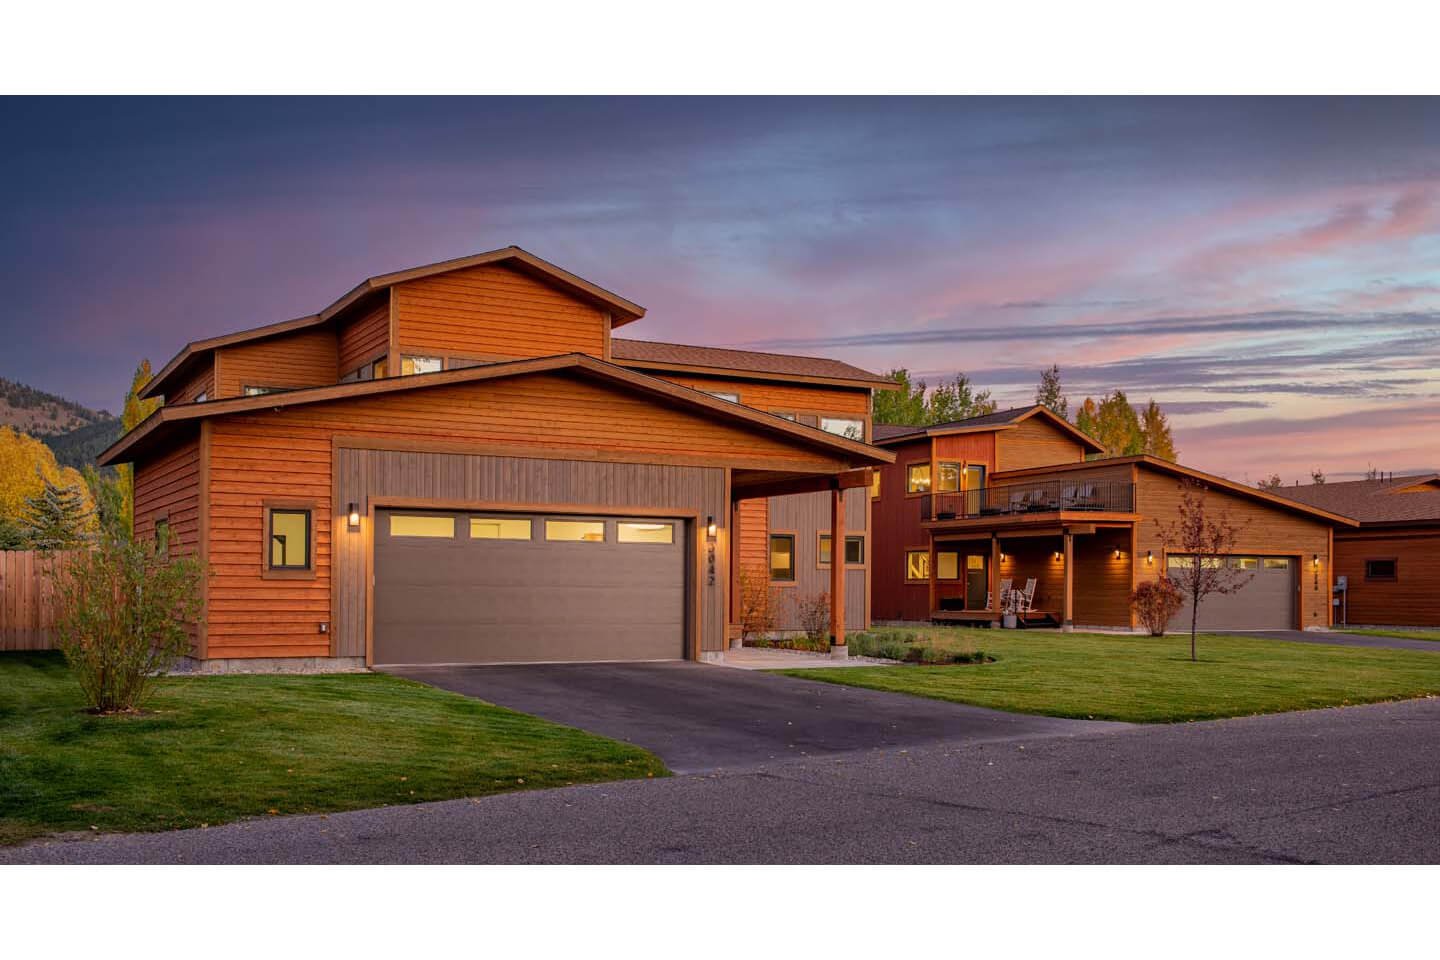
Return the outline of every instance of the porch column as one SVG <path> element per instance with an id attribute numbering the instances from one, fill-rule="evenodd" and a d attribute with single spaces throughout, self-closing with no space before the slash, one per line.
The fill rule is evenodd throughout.
<path id="1" fill-rule="evenodd" d="M 990 611 L 992 615 L 991 626 L 998 627 L 1000 623 L 1001 598 L 999 594 L 1000 570 L 1001 565 L 999 539 L 997 534 L 992 533 L 990 539 L 989 590 L 990 602 Z"/>
<path id="2" fill-rule="evenodd" d="M 832 551 L 830 573 L 832 656 L 843 658 L 848 656 L 845 632 L 845 491 L 837 485 L 831 490 L 831 525 Z"/>
<path id="3" fill-rule="evenodd" d="M 936 566 L 936 547 L 933 531 L 928 531 L 927 579 L 928 591 L 928 604 L 926 620 L 931 620 L 938 606 L 937 594 L 938 590 Z"/>
<path id="4" fill-rule="evenodd" d="M 1073 534 L 1068 527 L 1063 530 L 1064 558 L 1064 590 L 1062 632 L 1073 632 Z"/>

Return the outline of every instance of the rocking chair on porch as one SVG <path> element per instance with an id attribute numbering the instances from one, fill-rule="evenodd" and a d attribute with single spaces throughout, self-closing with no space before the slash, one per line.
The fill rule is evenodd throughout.
<path id="1" fill-rule="evenodd" d="M 1000 581 L 999 590 L 1001 597 L 1006 596 L 1011 590 L 1013 583 L 1013 578 L 1004 578 Z M 987 590 L 985 608 L 987 610 L 995 610 L 993 594 Z"/>
<path id="2" fill-rule="evenodd" d="M 1024 589 L 1016 592 L 1016 612 L 1021 615 L 1033 612 L 1034 608 L 1033 604 L 1037 583 L 1036 578 L 1028 578 Z"/>

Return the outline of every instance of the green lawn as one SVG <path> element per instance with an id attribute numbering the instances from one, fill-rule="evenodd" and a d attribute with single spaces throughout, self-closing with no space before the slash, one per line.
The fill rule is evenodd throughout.
<path id="1" fill-rule="evenodd" d="M 58 654 L 0 654 L 0 843 L 12 843 L 48 832 L 75 830 L 155 830 L 212 825 L 245 817 L 344 810 L 626 778 L 668 775 L 661 761 L 643 750 L 399 678 L 375 674 L 316 676 L 216 676 L 165 679 L 142 715 L 100 718 L 83 713 L 79 691 Z"/>
<path id="2" fill-rule="evenodd" d="M 1440 629 L 1356 629 L 1337 627 L 1337 631 L 1353 634 L 1393 638 L 1421 640 L 1440 642 Z"/>
<path id="3" fill-rule="evenodd" d="M 936 645 L 980 650 L 998 659 L 985 665 L 857 667 L 779 671 L 795 677 L 904 693 L 1019 712 L 1135 722 L 1167 722 L 1209 719 L 1409 698 L 1440 694 L 1440 653 L 1333 646 L 1233 636 L 1201 635 L 1198 646 L 1200 663 L 1189 662 L 1188 635 L 1163 637 L 931 627 L 920 632 Z"/>

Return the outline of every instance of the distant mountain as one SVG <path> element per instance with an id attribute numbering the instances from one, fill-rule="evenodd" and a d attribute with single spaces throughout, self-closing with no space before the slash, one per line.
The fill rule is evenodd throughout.
<path id="1" fill-rule="evenodd" d="M 123 433 L 120 419 L 112 417 L 101 421 L 84 426 L 65 434 L 42 438 L 54 453 L 59 465 L 82 469 L 85 465 L 93 464 L 100 453 L 114 443 Z"/>
<path id="2" fill-rule="evenodd" d="M 0 425 L 9 425 L 20 431 L 41 439 L 67 434 L 80 428 L 115 419 L 109 412 L 92 410 L 70 400 L 0 377 Z"/>

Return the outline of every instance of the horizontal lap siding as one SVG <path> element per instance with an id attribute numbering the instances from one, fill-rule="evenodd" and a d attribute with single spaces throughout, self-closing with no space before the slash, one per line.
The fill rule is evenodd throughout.
<path id="1" fill-rule="evenodd" d="M 199 546 L 200 468 L 199 441 L 197 437 L 180 444 L 164 455 L 136 464 L 134 478 L 134 537 L 145 541 L 154 537 L 156 520 L 166 517 L 171 532 L 170 547 L 177 555 L 193 553 Z"/>
<path id="2" fill-rule="evenodd" d="M 1131 562 L 1131 534 L 1129 529 L 1101 529 L 1092 535 L 1074 536 L 1075 567 L 1074 576 L 1073 623 L 1085 626 L 1130 627 Z M 1115 550 L 1122 554 L 1116 558 Z M 1059 600 L 1063 605 L 1063 593 Z"/>
<path id="3" fill-rule="evenodd" d="M 1052 474 L 1040 472 L 1030 472 L 1020 476 L 1014 476 L 1003 472 L 995 475 L 992 479 L 996 485 L 1011 485 L 1022 486 L 1027 483 L 1057 482 L 1066 484 L 1097 481 L 1114 482 L 1132 482 L 1134 469 L 1130 463 L 1116 464 L 1106 464 L 1102 461 L 1096 461 L 1093 466 L 1056 472 Z"/>
<path id="4" fill-rule="evenodd" d="M 603 358 L 608 330 L 604 312 L 529 276 L 504 266 L 486 265 L 398 284 L 393 293 L 399 345 L 402 353 L 472 356 L 478 358 L 527 358 L 569 353 L 581 353 Z"/>
<path id="5" fill-rule="evenodd" d="M 722 468 L 536 459 L 516 457 L 341 448 L 338 452 L 337 477 L 340 505 L 354 502 L 367 512 L 371 497 L 407 497 L 463 504 L 502 503 L 576 505 L 675 509 L 677 513 L 713 516 L 720 527 L 725 527 L 725 472 Z M 365 560 L 370 532 L 338 525 L 334 556 L 339 574 L 334 625 L 338 656 L 359 656 L 365 654 Z M 701 569 L 702 650 L 723 650 L 725 615 L 723 574 L 711 585 Z M 725 570 L 723 533 L 717 542 L 717 571 Z M 694 555 L 693 543 L 687 546 L 687 571 Z"/>
<path id="6" fill-rule="evenodd" d="M 849 389 L 796 384 L 748 381 L 734 378 L 679 375 L 656 371 L 652 376 L 705 392 L 737 393 L 742 404 L 768 412 L 801 413 L 820 415 L 843 415 L 869 420 L 869 389 Z"/>
<path id="7" fill-rule="evenodd" d="M 431 388 L 404 393 L 228 416 L 214 420 L 211 444 L 211 563 L 217 573 L 211 590 L 209 656 L 323 656 L 329 652 L 329 637 L 319 633 L 319 624 L 331 621 L 330 584 L 332 529 L 350 498 L 331 503 L 332 438 L 335 434 L 362 435 L 372 441 L 495 444 L 592 451 L 596 455 L 713 457 L 717 469 L 733 458 L 763 457 L 840 469 L 844 464 L 806 456 L 784 443 L 613 389 L 557 374 Z M 317 575 L 313 581 L 261 579 L 262 505 L 266 499 L 314 500 L 316 507 Z M 602 477 L 589 503 L 630 495 Z M 724 525 L 724 495 L 708 513 Z M 417 474 L 414 496 L 427 496 Z"/>
<path id="8" fill-rule="evenodd" d="M 1377 530 L 1337 531 L 1335 535 L 1335 574 L 1348 577 L 1348 622 L 1355 624 L 1377 624 L 1411 626 L 1440 626 L 1440 529 L 1415 528 L 1407 530 Z M 1366 559 L 1395 559 L 1397 576 L 1394 581 L 1367 581 L 1364 576 Z"/>
<path id="9" fill-rule="evenodd" d="M 387 297 L 384 303 L 358 319 L 339 328 L 337 349 L 338 359 L 337 379 L 346 375 L 379 357 L 387 354 L 389 343 L 389 302 Z"/>
<path id="10" fill-rule="evenodd" d="M 1084 449 L 1081 444 L 1048 421 L 1035 416 L 1018 424 L 1014 429 L 997 432 L 997 470 L 1012 470 L 1076 462 L 1084 460 Z"/>
<path id="11" fill-rule="evenodd" d="M 736 504 L 739 524 L 737 554 L 741 567 L 751 576 L 762 579 L 768 579 L 768 566 L 769 498 L 762 497 L 743 500 Z"/>
<path id="12" fill-rule="evenodd" d="M 165 397 L 165 401 L 171 405 L 193 402 L 203 393 L 211 398 L 215 397 L 214 372 L 213 361 L 203 365 L 193 377 L 172 394 Z"/>
<path id="13" fill-rule="evenodd" d="M 1207 513 L 1213 517 L 1224 511 L 1237 529 L 1235 554 L 1300 556 L 1299 583 L 1300 627 L 1325 627 L 1329 621 L 1331 578 L 1332 572 L 1329 551 L 1330 525 L 1211 487 L 1207 494 Z M 1138 580 L 1154 579 L 1163 570 L 1164 546 L 1157 521 L 1174 522 L 1182 492 L 1179 479 L 1142 467 L 1139 471 L 1136 506 L 1143 519 L 1137 528 L 1136 571 Z M 1317 570 L 1311 565 L 1311 557 L 1317 554 L 1322 559 L 1322 566 Z M 1155 563 L 1148 565 L 1143 561 L 1147 551 L 1153 551 Z"/>
<path id="14" fill-rule="evenodd" d="M 245 386 L 296 388 L 331 385 L 337 381 L 337 350 L 335 333 L 329 330 L 313 330 L 222 348 L 217 353 L 215 398 L 241 396 Z"/>

